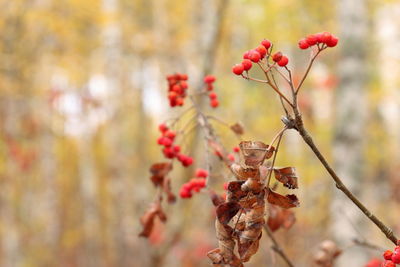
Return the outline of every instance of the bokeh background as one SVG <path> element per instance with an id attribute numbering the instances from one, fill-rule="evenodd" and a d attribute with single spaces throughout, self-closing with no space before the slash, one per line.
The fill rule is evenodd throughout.
<path id="1" fill-rule="evenodd" d="M 277 49 L 289 55 L 295 76 L 303 73 L 309 54 L 297 48 L 297 41 L 308 34 L 327 30 L 340 38 L 338 47 L 324 52 L 315 65 L 302 91 L 300 103 L 306 124 L 318 145 L 356 195 L 360 197 L 373 212 L 400 234 L 400 94 L 400 2 L 385 0 L 302 0 L 263 1 L 259 0 L 0 0 L 0 266 L 82 266 L 86 267 L 131 266 L 151 267 L 166 266 L 210 266 L 205 253 L 216 246 L 213 207 L 206 192 L 166 207 L 169 219 L 166 225 L 156 224 L 156 234 L 149 240 L 137 237 L 141 229 L 139 218 L 153 201 L 156 191 L 150 181 L 148 170 L 152 163 L 164 160 L 156 143 L 158 123 L 178 115 L 184 108 L 171 110 L 168 106 L 166 75 L 176 72 L 188 73 L 191 91 L 198 88 L 205 73 L 217 75 L 215 86 L 221 104 L 218 109 L 211 109 L 206 101 L 200 103 L 206 112 L 218 117 L 230 124 L 240 121 L 246 129 L 243 139 L 268 142 L 282 126 L 280 102 L 270 89 L 234 76 L 230 67 L 241 60 L 243 52 L 258 45 L 263 38 L 271 39 Z M 284 138 L 277 164 L 281 166 L 296 166 L 300 179 L 300 189 L 296 190 L 302 205 L 295 209 L 297 223 L 289 230 L 279 230 L 275 235 L 297 266 L 313 266 L 314 251 L 323 240 L 334 239 L 344 251 L 336 266 L 364 266 L 371 257 L 380 257 L 382 251 L 355 245 L 353 239 L 363 240 L 384 248 L 392 248 L 392 244 L 348 201 L 338 193 L 326 172 L 295 132 L 290 132 Z M 191 152 L 197 162 L 188 170 L 176 165 L 171 175 L 173 191 L 177 192 L 182 183 L 190 179 L 194 169 L 205 165 L 205 153 L 200 138 L 189 137 L 185 149 Z M 258 253 L 247 266 L 285 266 L 270 248 L 271 242 L 264 236 Z M 231 178 L 214 158 L 217 179 L 211 184 L 217 192 L 223 192 L 222 184 Z M 237 145 L 237 139 L 220 124 L 214 124 L 227 148 Z"/>

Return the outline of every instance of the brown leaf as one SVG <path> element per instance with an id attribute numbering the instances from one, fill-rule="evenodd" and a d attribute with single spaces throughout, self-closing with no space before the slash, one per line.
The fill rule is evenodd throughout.
<path id="1" fill-rule="evenodd" d="M 230 127 L 233 132 L 238 135 L 243 135 L 244 133 L 244 128 L 242 124 L 240 123 L 236 123 L 230 126 Z"/>
<path id="2" fill-rule="evenodd" d="M 222 204 L 221 204 L 217 207 L 216 211 L 217 217 L 220 223 L 224 225 L 228 224 L 229 222 L 236 214 L 240 209 L 242 207 L 236 202 L 227 202 Z"/>
<path id="3" fill-rule="evenodd" d="M 215 191 L 211 190 L 209 190 L 209 194 L 212 202 L 215 207 L 216 207 L 224 203 L 225 201 L 225 200 L 222 196 L 215 193 Z"/>
<path id="4" fill-rule="evenodd" d="M 280 207 L 288 209 L 288 208 L 297 207 L 299 206 L 299 201 L 297 197 L 293 194 L 284 196 L 271 190 L 269 190 L 269 193 L 267 198 L 268 202 L 274 205 L 280 206 Z"/>
<path id="5" fill-rule="evenodd" d="M 174 203 L 176 200 L 176 196 L 172 193 L 171 189 L 171 185 L 170 178 L 165 178 L 162 186 L 163 190 L 167 195 L 167 199 L 168 203 Z"/>
<path id="6" fill-rule="evenodd" d="M 244 184 L 244 181 L 232 181 L 228 183 L 228 187 L 227 192 L 228 193 L 227 197 L 228 201 L 238 201 L 242 198 L 246 196 L 247 196 L 247 192 L 243 191 L 241 188 L 242 184 Z"/>
<path id="7" fill-rule="evenodd" d="M 172 164 L 169 162 L 160 162 L 162 163 L 157 163 L 153 164 L 150 168 L 150 172 L 152 173 L 151 181 L 153 182 L 154 186 L 161 186 L 164 182 L 164 178 L 172 169 Z"/>
<path id="8" fill-rule="evenodd" d="M 245 168 L 239 165 L 239 164 L 233 163 L 230 168 L 238 180 L 246 180 L 249 178 L 251 178 L 259 176 L 259 173 L 258 168 Z"/>
<path id="9" fill-rule="evenodd" d="M 242 152 L 244 159 L 246 165 L 251 166 L 257 166 L 261 165 L 264 161 L 266 159 L 268 159 L 272 156 L 275 149 L 274 148 L 259 141 L 244 141 L 240 142 L 239 146 Z"/>
<path id="10" fill-rule="evenodd" d="M 290 210 L 286 209 L 282 209 L 281 207 L 274 205 L 270 205 L 269 210 L 269 214 L 267 223 L 269 228 L 274 232 L 275 231 L 282 227 L 286 229 L 288 229 L 292 227 L 296 220 L 294 213 Z"/>
<path id="11" fill-rule="evenodd" d="M 275 178 L 280 182 L 284 184 L 284 186 L 288 187 L 290 189 L 294 189 L 298 188 L 298 178 L 296 174 L 296 169 L 293 167 L 286 167 L 284 168 L 274 168 L 274 170 Z"/>
<path id="12" fill-rule="evenodd" d="M 143 229 L 141 233 L 139 233 L 139 236 L 148 238 L 150 236 L 153 229 L 154 224 L 154 220 L 156 216 L 158 213 L 158 209 L 159 209 L 157 204 L 153 203 L 150 207 L 140 219 L 140 221 L 143 227 Z"/>

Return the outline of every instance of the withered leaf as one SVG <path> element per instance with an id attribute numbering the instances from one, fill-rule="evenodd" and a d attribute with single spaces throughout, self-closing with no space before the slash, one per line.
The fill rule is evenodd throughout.
<path id="1" fill-rule="evenodd" d="M 251 168 L 253 167 L 245 168 L 243 167 L 238 164 L 234 163 L 235 164 L 232 164 L 230 168 L 238 180 L 245 180 L 249 178 L 258 177 L 260 176 L 258 168 Z"/>
<path id="2" fill-rule="evenodd" d="M 230 128 L 235 134 L 239 135 L 243 135 L 244 133 L 244 128 L 242 124 L 238 122 L 239 123 L 236 123 L 230 126 Z"/>
<path id="3" fill-rule="evenodd" d="M 167 195 L 167 199 L 168 203 L 174 203 L 176 200 L 176 196 L 172 193 L 171 188 L 171 183 L 170 178 L 165 178 L 163 184 L 163 190 Z"/>
<path id="4" fill-rule="evenodd" d="M 141 233 L 139 233 L 139 236 L 148 238 L 151 234 L 154 226 L 154 221 L 157 215 L 159 217 L 161 221 L 165 222 L 167 219 L 165 212 L 163 211 L 161 206 L 159 202 L 155 203 L 153 203 L 150 207 L 140 219 L 140 221 L 143 227 L 143 229 Z"/>
<path id="5" fill-rule="evenodd" d="M 269 159 L 272 156 L 275 149 L 274 148 L 259 141 L 242 141 L 239 145 L 243 155 L 245 164 L 249 166 L 257 166 L 261 165 L 264 161 L 265 159 Z"/>
<path id="6" fill-rule="evenodd" d="M 240 209 L 241 207 L 239 203 L 235 202 L 228 202 L 221 204 L 217 207 L 216 211 L 217 217 L 220 223 L 225 225 L 229 223 L 229 222 L 236 214 Z"/>
<path id="7" fill-rule="evenodd" d="M 169 162 L 160 162 L 162 163 L 157 163 L 153 164 L 150 168 L 150 172 L 152 173 L 151 181 L 153 182 L 154 186 L 161 186 L 164 182 L 164 178 L 172 169 L 172 164 Z"/>
<path id="8" fill-rule="evenodd" d="M 293 167 L 287 167 L 283 168 L 274 168 L 274 170 L 275 178 L 280 182 L 290 189 L 294 189 L 298 188 L 298 177 L 296 174 L 296 169 Z"/>
<path id="9" fill-rule="evenodd" d="M 277 230 L 282 227 L 286 229 L 288 229 L 292 227 L 296 220 L 294 213 L 290 210 L 286 209 L 282 209 L 281 207 L 274 205 L 270 205 L 269 212 L 268 220 L 267 222 L 268 226 L 273 232 Z"/>
<path id="10" fill-rule="evenodd" d="M 232 181 L 228 183 L 228 195 L 227 197 L 228 201 L 238 201 L 242 198 L 246 196 L 249 194 L 241 189 L 242 184 L 244 184 L 244 181 Z"/>
<path id="11" fill-rule="evenodd" d="M 268 202 L 274 205 L 276 205 L 286 209 L 299 206 L 299 201 L 296 195 L 293 194 L 284 196 L 271 190 L 269 190 L 269 193 L 267 198 Z"/>
<path id="12" fill-rule="evenodd" d="M 222 196 L 217 194 L 214 190 L 209 190 L 209 192 L 210 198 L 214 206 L 216 207 L 224 203 L 225 201 L 225 200 Z"/>

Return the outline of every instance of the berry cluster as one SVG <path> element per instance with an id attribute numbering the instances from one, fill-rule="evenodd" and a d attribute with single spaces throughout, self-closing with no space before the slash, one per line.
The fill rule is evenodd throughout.
<path id="1" fill-rule="evenodd" d="M 245 71 L 249 71 L 252 67 L 252 63 L 258 63 L 268 55 L 270 55 L 272 49 L 271 47 L 272 45 L 270 41 L 264 39 L 259 46 L 254 49 L 248 51 L 244 53 L 242 63 L 234 65 L 232 68 L 232 72 L 237 75 L 241 75 Z M 280 52 L 276 52 L 272 57 L 273 60 L 278 66 L 283 67 L 287 65 L 289 61 L 288 57 L 284 55 Z"/>
<path id="2" fill-rule="evenodd" d="M 382 267 L 394 267 L 397 265 L 395 264 L 400 264 L 400 241 L 396 247 L 395 247 L 394 251 L 388 250 L 384 252 L 383 256 L 385 260 L 382 264 Z"/>
<path id="3" fill-rule="evenodd" d="M 181 149 L 179 145 L 174 145 L 174 141 L 176 136 L 176 132 L 171 130 L 164 124 L 160 124 L 159 127 L 160 133 L 161 131 L 161 136 L 157 139 L 157 143 L 160 145 L 164 146 L 163 150 L 162 151 L 165 157 L 169 159 L 172 159 L 176 157 L 182 164 L 182 165 L 186 167 L 191 165 L 193 162 L 193 158 L 192 158 L 181 153 L 180 152 Z"/>
<path id="4" fill-rule="evenodd" d="M 299 48 L 302 49 L 307 49 L 315 45 L 322 44 L 327 46 L 328 47 L 334 47 L 336 46 L 338 42 L 338 38 L 330 33 L 328 32 L 320 32 L 322 33 L 318 33 L 309 35 L 305 38 L 301 39 L 298 43 Z"/>
<path id="5" fill-rule="evenodd" d="M 207 92 L 208 91 L 213 91 L 214 87 L 213 88 L 213 84 L 216 80 L 215 76 L 211 75 L 208 75 L 204 77 L 204 82 L 206 85 Z M 218 107 L 219 106 L 219 102 L 217 98 L 217 94 L 215 92 L 211 92 L 208 94 L 210 101 L 210 106 L 214 108 Z"/>
<path id="6" fill-rule="evenodd" d="M 186 81 L 188 80 L 188 76 L 185 74 L 175 73 L 177 74 L 169 75 L 167 76 L 167 80 L 169 85 L 168 96 L 171 108 L 172 107 L 179 106 L 183 106 L 184 102 L 184 98 L 186 97 L 186 90 L 188 89 L 188 85 Z"/>
<path id="7" fill-rule="evenodd" d="M 182 185 L 182 186 L 179 193 L 181 198 L 191 198 L 193 194 L 193 192 L 198 192 L 203 188 L 204 188 L 206 184 L 206 180 L 203 178 L 192 178 L 190 181 Z"/>

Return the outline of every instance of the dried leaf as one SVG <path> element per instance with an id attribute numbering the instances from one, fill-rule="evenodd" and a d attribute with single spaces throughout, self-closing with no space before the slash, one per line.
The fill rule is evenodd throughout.
<path id="1" fill-rule="evenodd" d="M 227 196 L 227 200 L 230 201 L 236 201 L 236 202 L 240 201 L 240 199 L 246 196 L 247 196 L 248 193 L 242 190 L 241 187 L 243 185 L 244 181 L 232 181 L 228 183 Z"/>
<path id="2" fill-rule="evenodd" d="M 166 222 L 167 221 L 167 217 L 161 206 L 160 202 L 158 201 L 156 202 L 151 204 L 149 208 L 140 219 L 140 221 L 143 227 L 143 229 L 141 233 L 139 233 L 139 236 L 148 238 L 151 234 L 153 230 L 154 225 L 154 221 L 157 215 L 162 222 Z"/>
<path id="3" fill-rule="evenodd" d="M 296 169 L 293 167 L 287 167 L 285 168 L 274 168 L 274 170 L 275 178 L 280 182 L 284 184 L 284 186 L 288 187 L 290 189 L 294 189 L 298 188 L 298 178 L 296 174 Z"/>
<path id="4" fill-rule="evenodd" d="M 270 205 L 269 210 L 269 214 L 267 223 L 272 232 L 276 231 L 280 228 L 282 227 L 286 229 L 288 229 L 292 227 L 296 220 L 294 213 L 290 210 L 286 209 L 282 209 L 281 207 L 274 205 Z"/>
<path id="5" fill-rule="evenodd" d="M 172 164 L 169 162 L 160 162 L 162 163 L 157 163 L 153 164 L 150 168 L 150 172 L 152 173 L 151 181 L 153 182 L 154 186 L 162 186 L 164 182 L 164 178 L 172 169 Z"/>
<path id="6" fill-rule="evenodd" d="M 172 193 L 171 188 L 171 182 L 169 178 L 165 178 L 162 186 L 163 190 L 167 195 L 167 199 L 168 203 L 174 203 L 176 200 L 176 196 Z"/>
<path id="7" fill-rule="evenodd" d="M 239 145 L 240 149 L 241 149 L 245 164 L 249 166 L 257 166 L 261 165 L 264 161 L 265 159 L 269 159 L 272 156 L 275 149 L 274 148 L 259 141 L 242 141 Z"/>
<path id="8" fill-rule="evenodd" d="M 259 172 L 258 168 L 254 168 L 250 167 L 251 168 L 245 168 L 239 165 L 239 164 L 233 163 L 230 168 L 238 180 L 246 180 L 253 177 L 259 176 Z"/>
<path id="9" fill-rule="evenodd" d="M 239 203 L 235 202 L 227 202 L 218 206 L 216 210 L 217 217 L 219 221 L 220 222 L 225 225 L 227 225 L 229 222 L 236 214 L 240 209 L 241 207 Z"/>
<path id="10" fill-rule="evenodd" d="M 299 201 L 296 195 L 293 194 L 284 196 L 271 190 L 269 190 L 269 193 L 267 197 L 268 202 L 274 205 L 280 206 L 280 207 L 288 209 L 288 208 L 297 207 L 299 206 Z"/>
<path id="11" fill-rule="evenodd" d="M 209 190 L 209 194 L 212 202 L 215 207 L 216 207 L 224 203 L 225 203 L 225 199 L 220 195 L 216 194 L 215 191 L 211 190 Z"/>
<path id="12" fill-rule="evenodd" d="M 238 135 L 243 135 L 244 133 L 244 128 L 242 124 L 240 123 L 236 123 L 230 126 L 230 127 L 233 132 Z"/>

